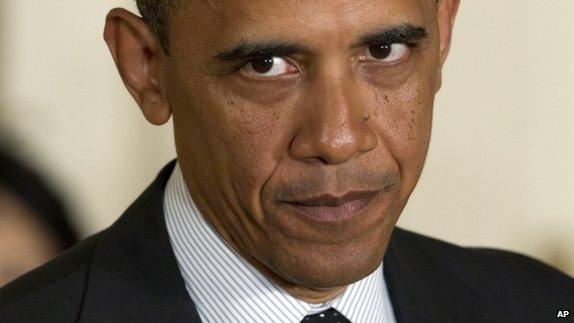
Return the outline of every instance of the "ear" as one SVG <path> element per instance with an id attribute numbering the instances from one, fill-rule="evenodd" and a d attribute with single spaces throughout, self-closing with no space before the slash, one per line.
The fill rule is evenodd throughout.
<path id="1" fill-rule="evenodd" d="M 448 55 L 450 48 L 451 41 L 453 28 L 456 16 L 459 8 L 460 0 L 440 0 L 438 10 L 439 37 L 440 43 L 440 58 L 441 66 L 443 65 Z"/>
<path id="2" fill-rule="evenodd" d="M 164 86 L 160 61 L 165 58 L 159 40 L 146 22 L 140 17 L 124 9 L 117 8 L 110 11 L 106 18 L 104 33 L 104 38 L 108 46 L 124 84 L 141 109 L 146 119 L 154 125 L 160 125 L 166 123 L 171 115 L 171 110 Z"/>
<path id="3" fill-rule="evenodd" d="M 439 57 L 440 63 L 439 70 L 437 92 L 440 87 L 442 82 L 442 68 L 448 55 L 450 49 L 453 29 L 455 20 L 458 10 L 460 4 L 460 0 L 439 0 L 437 17 L 438 17 L 439 46 Z"/>

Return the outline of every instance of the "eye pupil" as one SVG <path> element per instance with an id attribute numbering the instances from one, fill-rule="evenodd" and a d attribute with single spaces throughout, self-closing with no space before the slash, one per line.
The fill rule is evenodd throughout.
<path id="1" fill-rule="evenodd" d="M 254 72 L 255 71 L 262 74 L 269 72 L 273 67 L 274 63 L 274 58 L 272 57 L 265 57 L 257 59 L 256 59 L 250 62 L 253 68 Z"/>
<path id="2" fill-rule="evenodd" d="M 392 51 L 392 45 L 375 45 L 369 47 L 369 50 L 372 56 L 376 59 L 384 59 L 389 57 Z"/>

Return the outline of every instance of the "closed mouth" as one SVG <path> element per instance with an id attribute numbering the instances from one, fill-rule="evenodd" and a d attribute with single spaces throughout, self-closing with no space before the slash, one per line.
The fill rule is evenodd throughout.
<path id="1" fill-rule="evenodd" d="M 328 222 L 332 222 L 351 218 L 359 214 L 380 191 L 353 191 L 337 197 L 331 194 L 326 194 L 304 199 L 283 201 L 299 213 L 309 218 L 320 221 Z"/>

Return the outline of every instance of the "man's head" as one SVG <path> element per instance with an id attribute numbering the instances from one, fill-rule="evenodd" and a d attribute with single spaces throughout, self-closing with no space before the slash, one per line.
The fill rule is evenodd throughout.
<path id="1" fill-rule="evenodd" d="M 451 31 L 459 0 L 443 0 L 438 4 L 433 0 L 188 0 L 164 12 L 165 34 L 129 12 L 117 8 L 108 15 L 105 36 L 125 84 L 150 122 L 163 125 L 173 113 L 178 160 L 193 199 L 201 213 L 233 248 L 270 277 L 291 290 L 322 290 L 344 286 L 369 274 L 380 264 L 394 226 L 420 176 L 429 144 L 434 96 L 441 84 L 441 69 L 449 48 Z M 171 1 L 165 0 L 149 7 L 150 1 L 141 1 L 140 8 L 159 8 Z M 168 44 L 169 56 L 163 51 Z"/>

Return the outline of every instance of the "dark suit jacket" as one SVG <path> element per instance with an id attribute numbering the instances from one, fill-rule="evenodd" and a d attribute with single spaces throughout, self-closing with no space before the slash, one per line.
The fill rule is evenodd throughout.
<path id="1" fill-rule="evenodd" d="M 0 322 L 200 322 L 199 316 L 187 292 L 170 245 L 162 210 L 164 188 L 174 165 L 169 163 L 150 186 L 110 228 L 87 239 L 57 259 L 15 281 L 0 291 Z M 556 270 L 524 256 L 495 250 L 462 248 L 397 228 L 394 232 L 384 260 L 384 272 L 395 313 L 398 322 L 545 322 L 557 320 L 558 310 L 568 310 L 574 314 L 574 280 Z"/>

